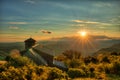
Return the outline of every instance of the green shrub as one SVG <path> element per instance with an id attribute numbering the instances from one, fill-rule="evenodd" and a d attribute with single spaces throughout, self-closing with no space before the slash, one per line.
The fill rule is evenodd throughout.
<path id="1" fill-rule="evenodd" d="M 105 55 L 102 59 L 102 62 L 110 63 L 110 61 L 108 57 L 106 56 Z"/>
<path id="2" fill-rule="evenodd" d="M 48 75 L 49 75 L 47 80 L 62 79 L 64 78 L 65 79 L 69 78 L 68 77 L 66 73 L 62 71 L 57 68 L 51 68 L 51 69 Z"/>
<path id="3" fill-rule="evenodd" d="M 15 58 L 9 57 L 7 66 L 8 66 L 21 67 L 27 65 L 31 64 L 29 65 L 35 65 L 35 63 L 33 61 L 26 57 L 18 56 L 20 57 Z"/>
<path id="4" fill-rule="evenodd" d="M 80 70 L 81 68 L 85 73 L 85 77 L 91 77 L 90 67 L 86 66 L 87 65 L 84 65 L 80 66 Z"/>
<path id="5" fill-rule="evenodd" d="M 85 77 L 86 75 L 84 71 L 82 69 L 70 68 L 67 73 L 68 73 L 69 77 L 72 78 Z"/>
<path id="6" fill-rule="evenodd" d="M 0 73 L 0 80 L 14 80 L 12 79 L 19 80 L 26 80 L 24 79 L 29 80 L 33 80 L 33 79 L 37 80 L 43 78 L 41 76 L 44 71 L 43 71 L 42 67 L 30 65 L 26 66 L 22 66 L 24 67 L 15 68 L 14 66 L 11 66 L 6 69 Z M 4 68 L 6 68 L 5 65 Z"/>
<path id="7" fill-rule="evenodd" d="M 86 64 L 93 63 L 98 63 L 98 59 L 95 57 L 87 56 L 89 57 L 85 57 L 84 60 L 85 65 Z"/>
<path id="8" fill-rule="evenodd" d="M 3 69 L 0 74 L 0 80 L 14 80 L 12 79 L 17 80 L 47 80 L 62 79 L 67 79 L 68 77 L 66 73 L 57 68 L 47 67 L 43 66 L 31 65 L 27 65 L 20 67 L 9 66 L 7 69 L 5 65 L 4 66 L 0 66 L 0 69 Z"/>
<path id="9" fill-rule="evenodd" d="M 69 62 L 69 67 L 72 68 L 76 68 L 80 66 L 80 61 L 76 59 L 74 59 Z"/>
<path id="10" fill-rule="evenodd" d="M 113 68 L 112 69 L 113 73 L 120 76 L 120 62 L 116 61 L 118 62 L 114 62 L 113 64 Z"/>
<path id="11" fill-rule="evenodd" d="M 108 74 L 111 72 L 113 65 L 112 63 L 99 63 L 99 65 L 97 67 L 97 71 L 101 73 L 102 72 L 104 72 Z"/>

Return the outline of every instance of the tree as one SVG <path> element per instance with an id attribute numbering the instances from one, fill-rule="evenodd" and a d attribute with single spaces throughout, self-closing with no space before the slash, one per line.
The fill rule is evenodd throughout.
<path id="1" fill-rule="evenodd" d="M 72 50 L 67 50 L 61 54 L 65 55 L 68 59 L 80 59 L 81 55 L 81 52 L 79 52 Z"/>
<path id="2" fill-rule="evenodd" d="M 98 61 L 98 59 L 94 57 L 88 56 L 89 57 L 85 57 L 84 60 L 85 64 L 87 64 L 91 62 L 93 63 L 97 63 Z"/>

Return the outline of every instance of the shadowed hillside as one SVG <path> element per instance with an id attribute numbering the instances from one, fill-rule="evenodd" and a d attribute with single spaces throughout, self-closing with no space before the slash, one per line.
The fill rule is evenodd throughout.
<path id="1" fill-rule="evenodd" d="M 99 50 L 96 52 L 95 51 L 95 55 L 102 54 L 106 54 L 114 52 L 120 53 L 120 43 L 116 44 L 115 44 L 110 47 L 106 48 L 103 48 Z"/>
<path id="2" fill-rule="evenodd" d="M 8 53 L 12 50 L 14 49 L 23 50 L 24 48 L 24 43 L 22 42 L 19 42 L 15 43 L 0 43 L 0 51 L 2 51 L 6 53 Z"/>

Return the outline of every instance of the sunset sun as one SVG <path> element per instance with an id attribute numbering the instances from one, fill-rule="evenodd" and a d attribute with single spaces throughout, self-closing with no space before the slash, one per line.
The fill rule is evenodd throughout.
<path id="1" fill-rule="evenodd" d="M 80 36 L 84 37 L 87 36 L 87 32 L 85 31 L 80 31 L 78 32 Z"/>

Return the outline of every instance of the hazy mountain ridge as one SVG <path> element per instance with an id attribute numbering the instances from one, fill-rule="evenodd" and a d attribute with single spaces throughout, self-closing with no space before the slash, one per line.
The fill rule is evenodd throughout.
<path id="1" fill-rule="evenodd" d="M 8 53 L 12 50 L 14 49 L 23 50 L 24 48 L 24 43 L 22 42 L 18 42 L 14 43 L 0 43 L 0 51 L 2 51 L 6 53 Z"/>
<path id="2" fill-rule="evenodd" d="M 57 38 L 53 38 L 50 40 L 42 41 L 38 41 L 36 42 L 40 45 L 37 46 L 37 49 L 41 49 L 39 50 L 44 51 L 50 54 L 54 55 L 58 55 L 65 51 L 66 50 L 75 50 L 80 52 L 84 55 L 91 55 L 95 52 L 96 52 L 102 48 L 106 48 L 113 45 L 113 44 L 117 44 L 120 43 L 120 39 L 108 38 L 110 37 L 102 36 L 90 36 L 89 40 L 93 46 L 92 46 L 89 44 L 86 45 L 85 43 L 82 47 L 82 45 L 80 37 L 76 36 L 73 37 L 67 37 Z M 0 50 L 3 54 L 3 52 L 8 53 L 13 49 L 17 49 L 21 51 L 24 50 L 25 47 L 23 42 L 20 42 L 16 43 L 0 43 Z M 84 45 L 84 49 L 83 47 Z"/>
<path id="3" fill-rule="evenodd" d="M 120 43 L 116 44 L 115 44 L 107 48 L 103 48 L 99 50 L 97 52 L 96 51 L 94 55 L 103 54 L 108 54 L 114 52 L 120 53 Z"/>
<path id="4" fill-rule="evenodd" d="M 120 43 L 120 39 L 108 38 L 110 37 L 102 36 L 96 36 L 98 37 L 94 36 L 92 36 L 89 38 L 89 42 L 90 40 L 91 42 L 94 47 L 94 48 L 90 45 L 86 46 L 86 43 L 84 46 L 85 49 L 82 49 L 82 45 L 80 37 L 75 37 L 77 36 L 73 37 L 68 37 L 58 38 L 54 38 L 51 40 L 46 42 L 46 44 L 44 41 L 44 47 L 47 47 L 49 49 L 53 50 L 53 51 L 55 54 L 56 55 L 61 53 L 65 51 L 66 50 L 71 50 L 69 49 L 74 50 L 81 52 L 82 52 L 83 55 L 93 55 L 91 54 L 102 48 L 105 48 L 110 46 L 114 44 Z"/>

